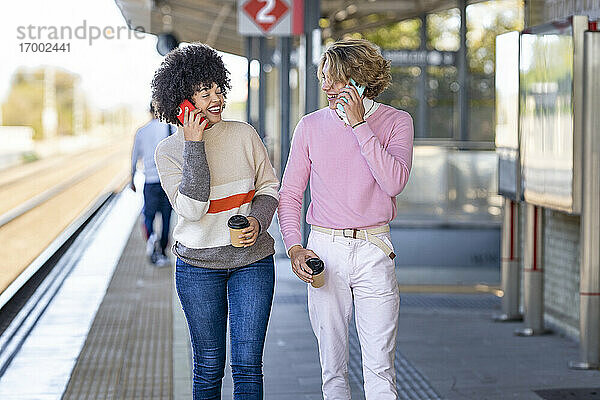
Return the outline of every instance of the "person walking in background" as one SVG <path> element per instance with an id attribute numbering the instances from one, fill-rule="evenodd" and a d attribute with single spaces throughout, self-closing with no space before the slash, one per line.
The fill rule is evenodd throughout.
<path id="1" fill-rule="evenodd" d="M 229 75 L 220 55 L 209 46 L 196 43 L 170 51 L 156 72 L 152 83 L 153 99 L 159 118 L 178 126 L 176 133 L 159 144 L 155 154 L 160 180 L 178 216 L 178 221 L 173 233 L 175 243 L 172 249 L 176 256 L 175 287 L 188 324 L 193 354 L 193 399 L 220 399 L 226 358 L 226 335 L 229 322 L 231 349 L 231 366 L 235 400 L 259 400 L 263 398 L 263 382 L 262 361 L 264 345 L 274 292 L 274 240 L 267 231 L 277 207 L 279 183 L 262 140 L 254 129 L 244 122 L 221 119 L 227 92 L 231 87 Z M 238 220 L 244 222 L 231 232 L 227 223 Z"/>
<path id="2" fill-rule="evenodd" d="M 288 161 L 282 182 L 278 215 L 282 234 L 294 273 L 305 282 L 313 281 L 306 259 L 319 257 L 325 264 L 325 284 L 318 288 L 308 285 L 308 302 L 310 321 L 318 342 L 322 374 L 322 389 L 325 400 L 347 400 L 351 398 L 348 377 L 348 327 L 353 305 L 362 354 L 365 396 L 367 400 L 397 400 L 394 361 L 400 298 L 395 271 L 394 253 L 388 224 L 396 215 L 396 197 L 404 188 L 408 181 L 412 163 L 413 141 L 413 123 L 409 113 L 372 101 L 391 84 L 390 62 L 382 58 L 380 51 L 367 40 L 340 40 L 330 46 L 321 58 L 318 72 L 330 106 L 303 117 L 296 127 Z M 306 249 L 302 247 L 300 228 L 302 199 L 309 177 L 311 184 L 311 202 L 305 217 L 312 226 Z"/>
<path id="3" fill-rule="evenodd" d="M 154 156 L 158 143 L 170 135 L 174 127 L 159 121 L 154 114 L 154 107 L 150 103 L 151 120 L 136 132 L 132 153 L 131 183 L 130 187 L 135 193 L 136 189 L 134 178 L 139 158 L 143 160 L 145 181 L 143 190 L 144 202 L 143 212 L 144 222 L 144 230 L 146 241 L 146 253 L 152 265 L 161 266 L 168 265 L 168 258 L 165 251 L 169 241 L 170 223 L 172 208 L 166 195 L 161 186 Z M 161 213 L 162 227 L 160 239 L 154 230 L 154 223 L 157 213 Z"/>

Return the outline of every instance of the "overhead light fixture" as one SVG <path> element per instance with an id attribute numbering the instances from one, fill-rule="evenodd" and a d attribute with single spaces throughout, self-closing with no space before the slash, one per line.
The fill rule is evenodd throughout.
<path id="1" fill-rule="evenodd" d="M 329 19 L 325 18 L 320 18 L 319 21 L 319 27 L 323 29 L 324 29 L 330 26 L 330 22 Z"/>
<path id="2" fill-rule="evenodd" d="M 341 21 L 347 18 L 347 14 L 346 10 L 340 10 L 335 14 L 335 18 L 337 21 Z"/>
<path id="3" fill-rule="evenodd" d="M 179 43 L 178 39 L 171 33 L 163 33 L 158 35 L 158 39 L 156 47 L 158 52 L 163 56 L 167 55 L 170 51 L 178 47 Z"/>

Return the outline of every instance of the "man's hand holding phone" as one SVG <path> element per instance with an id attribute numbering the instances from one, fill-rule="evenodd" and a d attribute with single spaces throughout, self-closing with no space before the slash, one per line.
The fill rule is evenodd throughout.
<path id="1" fill-rule="evenodd" d="M 362 94 L 365 88 L 361 86 L 357 86 L 356 82 L 352 78 L 349 84 L 342 88 L 339 93 L 336 103 L 336 107 L 340 108 L 341 107 L 344 111 L 349 124 L 353 126 L 364 120 L 365 111 L 362 99 Z"/>
<path id="2" fill-rule="evenodd" d="M 186 99 L 181 103 L 178 118 L 183 123 L 184 139 L 190 141 L 202 141 L 203 137 L 203 133 L 208 123 L 208 119 L 203 116 L 200 109 L 196 109 L 190 101 Z"/>

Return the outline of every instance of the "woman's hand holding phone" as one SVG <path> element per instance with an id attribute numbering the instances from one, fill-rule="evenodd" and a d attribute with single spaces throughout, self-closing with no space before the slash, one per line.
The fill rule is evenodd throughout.
<path id="1" fill-rule="evenodd" d="M 202 141 L 203 137 L 203 133 L 208 123 L 208 119 L 202 116 L 200 109 L 195 109 L 191 111 L 186 106 L 183 111 L 184 112 L 183 121 L 183 126 L 184 136 L 185 140 L 192 141 Z"/>

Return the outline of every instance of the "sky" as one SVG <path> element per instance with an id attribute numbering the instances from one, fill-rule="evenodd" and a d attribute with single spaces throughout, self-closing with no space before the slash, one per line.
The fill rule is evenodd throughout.
<path id="1" fill-rule="evenodd" d="M 160 64 L 162 58 L 156 50 L 156 39 L 154 35 L 144 34 L 141 39 L 127 33 L 125 29 L 120 30 L 121 39 L 107 39 L 103 37 L 89 43 L 89 33 L 86 39 L 77 38 L 49 41 L 48 36 L 50 29 L 42 32 L 44 39 L 37 39 L 38 27 L 69 27 L 74 31 L 85 24 L 88 30 L 93 26 L 103 29 L 111 26 L 116 33 L 119 27 L 125 27 L 126 23 L 114 0 L 31 0 L 27 1 L 3 1 L 0 19 L 0 103 L 6 100 L 12 75 L 18 67 L 36 68 L 48 65 L 57 67 L 79 75 L 84 93 L 88 102 L 92 107 L 100 109 L 110 109 L 116 106 L 128 105 L 135 113 L 147 109 L 151 94 L 150 83 L 154 72 Z M 229 101 L 244 101 L 246 96 L 246 58 L 223 53 L 224 61 L 231 73 L 233 89 L 228 96 Z M 72 43 L 70 52 L 52 52 L 46 53 L 21 51 L 26 42 Z M 31 36 L 28 26 L 34 25 Z M 80 28 L 80 34 L 85 30 Z"/>

